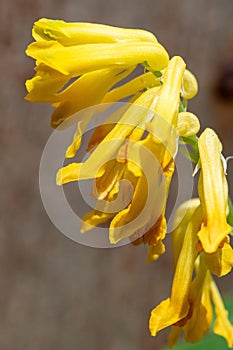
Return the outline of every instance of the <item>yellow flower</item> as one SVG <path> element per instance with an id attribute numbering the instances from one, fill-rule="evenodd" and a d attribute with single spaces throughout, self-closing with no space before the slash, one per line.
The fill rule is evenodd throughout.
<path id="1" fill-rule="evenodd" d="M 182 330 L 183 330 L 184 334 L 185 341 L 193 343 L 200 341 L 204 335 L 208 332 L 212 322 L 213 315 L 211 302 L 210 297 L 210 290 L 208 280 L 209 275 L 205 266 L 199 258 L 196 262 L 196 276 L 192 282 L 190 286 L 189 296 L 188 300 L 189 304 L 189 311 L 186 317 L 178 322 L 173 326 L 169 335 L 169 343 L 171 346 L 175 344 Z"/>
<path id="2" fill-rule="evenodd" d="M 212 304 L 214 305 L 216 316 L 216 322 L 215 320 L 213 331 L 217 334 L 224 337 L 227 342 L 229 348 L 233 348 L 233 325 L 229 322 L 228 313 L 225 308 L 219 291 L 213 279 L 210 274 L 206 269 L 204 265 L 197 268 L 197 274 L 191 285 L 189 297 L 190 311 L 186 319 L 182 320 L 172 327 L 168 340 L 170 345 L 173 346 L 179 338 L 181 331 L 184 332 L 185 341 L 192 343 L 199 342 L 209 330 L 213 320 L 213 309 Z"/>
<path id="3" fill-rule="evenodd" d="M 213 318 L 213 304 L 216 314 L 213 332 L 224 337 L 229 347 L 233 347 L 233 327 L 230 323 L 219 292 L 211 274 L 221 277 L 229 273 L 233 266 L 233 250 L 230 243 L 231 226 L 227 223 L 228 205 L 228 189 L 222 152 L 222 145 L 214 131 L 207 128 L 198 139 L 196 135 L 200 128 L 199 120 L 194 114 L 187 111 L 187 100 L 193 98 L 198 90 L 196 78 L 187 68 L 182 58 L 177 55 L 169 60 L 167 52 L 152 33 L 143 30 L 127 29 L 92 23 L 67 23 L 63 21 L 42 18 L 35 23 L 32 32 L 35 41 L 28 46 L 26 53 L 36 61 L 35 76 L 26 82 L 27 94 L 26 99 L 32 102 L 45 102 L 51 104 L 55 109 L 51 117 L 51 125 L 56 128 L 60 125 L 65 128 L 77 121 L 77 126 L 73 139 L 66 151 L 66 158 L 74 158 L 81 144 L 83 137 L 96 110 L 88 107 L 98 105 L 100 112 L 105 112 L 113 103 L 124 100 L 129 103 L 119 104 L 119 109 L 109 115 L 94 131 L 89 139 L 87 148 L 88 156 L 85 161 L 79 163 L 73 162 L 58 169 L 56 180 L 58 186 L 74 181 L 93 179 L 91 194 L 96 201 L 94 208 L 83 217 L 81 232 L 84 233 L 103 223 L 109 222 L 109 240 L 112 245 L 127 238 L 135 245 L 143 243 L 148 245 L 147 263 L 155 261 L 165 250 L 164 240 L 167 229 L 165 213 L 170 186 L 175 167 L 175 158 L 178 146 L 178 139 L 193 146 L 196 155 L 189 158 L 196 159 L 200 156 L 196 169 L 200 169 L 198 188 L 199 198 L 192 199 L 184 203 L 178 208 L 173 222 L 172 245 L 174 264 L 174 276 L 170 297 L 164 300 L 152 310 L 149 325 L 150 331 L 153 336 L 166 327 L 172 326 L 169 338 L 169 345 L 175 345 L 182 331 L 186 341 L 193 343 L 198 341 L 209 331 Z M 143 65 L 144 73 L 131 79 L 130 75 L 138 65 Z M 63 124 L 70 116 L 75 116 Z"/>
<path id="4" fill-rule="evenodd" d="M 117 66 L 122 68 L 126 68 L 130 66 L 134 66 L 140 63 L 148 62 L 150 67 L 155 70 L 160 70 L 165 68 L 168 62 L 168 55 L 164 48 L 159 43 L 143 42 L 131 42 L 107 43 L 85 44 L 70 46 L 64 46 L 56 41 L 40 41 L 32 43 L 28 47 L 26 53 L 33 58 L 65 75 L 72 77 L 78 76 L 85 73 L 105 68 L 113 68 Z"/>
<path id="5" fill-rule="evenodd" d="M 227 221 L 227 215 L 228 187 L 226 177 L 224 173 L 223 165 L 221 157 L 222 146 L 215 132 L 210 129 L 206 129 L 199 138 L 198 144 L 200 156 L 200 162 L 201 170 L 198 188 L 200 198 L 203 211 L 203 224 L 198 234 L 204 251 L 210 254 L 216 252 L 221 243 L 226 239 L 227 235 L 231 232 L 231 228 Z"/>
<path id="6" fill-rule="evenodd" d="M 28 93 L 26 99 L 33 102 L 44 102 L 51 103 L 56 109 L 52 115 L 51 124 L 55 128 L 64 120 L 78 111 L 90 106 L 100 103 L 110 89 L 118 82 L 131 73 L 137 65 L 146 63 L 151 69 L 158 70 L 164 69 L 168 63 L 168 55 L 166 51 L 157 41 L 153 34 L 142 30 L 117 28 L 109 26 L 89 23 L 67 23 L 63 21 L 42 19 L 34 24 L 32 35 L 36 41 L 29 45 L 25 53 L 36 60 L 36 76 L 25 83 Z M 150 73 L 141 78 L 141 89 L 157 85 L 160 80 Z M 113 94 L 107 96 L 107 100 L 115 101 Z M 131 87 L 135 88 L 135 83 Z"/>
<path id="7" fill-rule="evenodd" d="M 184 230 L 185 234 L 182 234 L 183 238 L 182 247 L 179 246 L 180 250 L 179 257 L 177 260 L 176 268 L 172 286 L 171 297 L 161 302 L 156 308 L 152 310 L 149 325 L 150 331 L 152 336 L 156 336 L 157 332 L 169 326 L 176 324 L 189 318 L 190 307 L 189 300 L 189 295 L 192 279 L 195 261 L 197 257 L 196 245 L 198 240 L 196 233 L 198 232 L 201 213 L 200 207 L 197 207 L 189 221 L 186 227 L 186 219 L 184 216 L 184 222 L 181 223 L 182 231 Z M 188 216 L 191 214 L 188 212 Z"/>
<path id="8" fill-rule="evenodd" d="M 211 254 L 206 253 L 204 254 L 205 260 L 205 262 L 211 272 L 219 277 L 221 277 L 229 273 L 233 267 L 233 250 L 230 244 L 230 238 L 228 237 L 221 247 L 219 247 L 217 251 Z"/>
<path id="9" fill-rule="evenodd" d="M 135 95 L 136 99 L 145 89 L 160 85 L 161 79 L 156 77 L 153 73 L 148 72 L 114 89 L 112 87 L 131 73 L 137 65 L 146 63 L 148 68 L 154 70 L 163 70 L 168 65 L 168 56 L 166 51 L 158 42 L 153 34 L 143 30 L 118 28 L 104 25 L 88 23 L 67 23 L 63 21 L 46 19 L 44 18 L 35 23 L 32 32 L 35 42 L 29 45 L 26 51 L 28 55 L 36 59 L 35 76 L 31 79 L 26 81 L 27 94 L 26 99 L 32 102 L 44 102 L 52 104 L 55 110 L 51 118 L 51 126 L 56 127 L 73 114 L 87 107 L 101 103 L 114 102 Z M 192 73 L 186 70 L 183 79 L 181 94 L 186 99 L 192 98 L 197 92 L 197 82 Z"/>
<path id="10" fill-rule="evenodd" d="M 163 75 L 163 84 L 149 89 L 140 95 L 128 109 L 116 125 L 110 124 L 98 126 L 98 132 L 93 135 L 89 143 L 90 150 L 95 146 L 89 158 L 83 163 L 73 163 L 59 170 L 57 177 L 57 184 L 60 185 L 69 182 L 83 179 L 96 178 L 95 182 L 98 194 L 95 198 L 100 201 L 104 199 L 109 201 L 113 191 L 116 195 L 119 189 L 119 182 L 122 178 L 133 183 L 133 194 L 130 203 L 123 209 L 118 212 L 103 213 L 106 208 L 110 208 L 108 204 L 98 203 L 96 209 L 84 217 L 83 232 L 100 223 L 111 218 L 109 238 L 111 243 L 116 243 L 123 238 L 130 237 L 136 244 L 144 242 L 150 244 L 149 254 L 154 255 L 152 260 L 148 255 L 148 260 L 153 261 L 155 257 L 164 252 L 164 247 L 161 241 L 165 238 L 166 231 L 165 208 L 171 180 L 174 169 L 174 156 L 177 144 L 177 133 L 175 128 L 181 120 L 183 124 L 196 124 L 192 120 L 197 117 L 188 115 L 184 118 L 179 117 L 178 111 L 180 100 L 180 94 L 186 65 L 180 57 L 173 57 Z M 80 140 L 83 130 L 79 124 L 73 142 L 69 147 L 67 153 L 68 158 L 74 156 L 80 144 Z M 153 192 L 153 202 L 156 203 L 155 196 L 160 196 L 157 207 L 148 200 Z M 163 174 L 163 180 L 158 187 L 159 180 L 158 176 L 159 170 L 160 166 Z M 157 163 L 153 170 L 153 156 Z M 146 130 L 149 134 L 143 139 L 143 135 Z M 138 215 L 144 211 L 143 218 Z M 149 203 L 147 209 L 143 208 Z"/>
<path id="11" fill-rule="evenodd" d="M 152 311 L 149 325 L 151 334 L 155 336 L 159 330 L 169 326 L 173 326 L 169 335 L 169 344 L 172 346 L 176 343 L 182 330 L 183 331 L 185 340 L 192 343 L 200 341 L 210 328 L 213 319 L 212 302 L 215 306 L 217 317 L 214 329 L 215 334 L 223 335 L 231 348 L 233 345 L 233 327 L 228 320 L 226 311 L 217 288 L 210 274 L 209 267 L 206 263 L 206 252 L 198 253 L 198 238 L 197 234 L 203 219 L 203 215 L 200 200 L 195 198 L 184 203 L 177 210 L 174 220 L 174 229 L 172 237 L 175 272 L 172 287 L 171 297 L 163 301 Z M 193 278 L 194 271 L 196 271 L 196 276 Z"/>
<path id="12" fill-rule="evenodd" d="M 210 284 L 210 289 L 213 302 L 214 302 L 216 314 L 216 320 L 214 326 L 214 332 L 219 335 L 224 337 L 227 341 L 228 347 L 233 348 L 233 326 L 229 321 L 228 317 L 228 313 L 225 308 L 220 294 L 216 285 L 212 278 Z"/>
<path id="13" fill-rule="evenodd" d="M 34 23 L 32 32 L 33 38 L 37 41 L 56 41 L 65 46 L 70 46 L 83 44 L 104 43 L 110 43 L 130 41 L 140 41 L 157 42 L 156 37 L 151 33 L 144 30 L 132 29 L 128 29 L 105 25 L 100 24 L 80 22 L 81 23 L 70 23 L 60 20 L 55 20 L 43 18 Z"/>
<path id="14" fill-rule="evenodd" d="M 59 125 L 66 119 L 77 112 L 90 106 L 100 103 L 107 92 L 118 82 L 129 74 L 133 69 L 122 70 L 122 68 L 111 68 L 102 69 L 84 74 L 73 82 L 66 88 L 62 90 L 63 86 L 69 81 L 70 77 L 68 79 L 60 74 L 59 72 L 54 70 L 47 66 L 43 65 L 38 69 L 34 79 L 26 81 L 26 86 L 29 92 L 26 99 L 33 102 L 47 102 L 52 104 L 56 108 L 51 117 L 51 126 L 56 127 Z M 44 74 L 44 69 L 47 72 Z"/>

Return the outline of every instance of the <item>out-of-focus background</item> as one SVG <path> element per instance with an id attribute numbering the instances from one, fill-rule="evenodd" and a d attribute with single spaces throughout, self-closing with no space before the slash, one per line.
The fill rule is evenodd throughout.
<path id="1" fill-rule="evenodd" d="M 171 55 L 181 55 L 187 63 L 188 68 L 197 75 L 199 82 L 199 94 L 190 104 L 190 109 L 200 117 L 203 128 L 211 125 L 223 139 L 225 155 L 233 154 L 233 105 L 232 101 L 233 87 L 233 1 L 229 0 L 169 0 L 117 0 L 33 0 L 3 0 L 0 4 L 0 75 L 1 79 L 0 100 L 0 147 L 1 161 L 0 176 L 1 198 L 0 225 L 0 350 L 40 350 L 78 350 L 119 350 L 159 349 L 165 344 L 167 332 L 162 332 L 155 338 L 150 337 L 147 326 L 150 310 L 163 298 L 169 296 L 172 276 L 172 258 L 164 254 L 158 262 L 148 266 L 146 262 L 146 248 L 127 246 L 115 249 L 96 249 L 78 245 L 59 233 L 48 218 L 41 202 L 38 183 L 38 171 L 41 154 L 51 131 L 49 124 L 51 108 L 45 105 L 34 105 L 24 101 L 25 90 L 24 81 L 33 75 L 33 61 L 25 56 L 24 51 L 30 41 L 33 22 L 42 17 L 75 21 L 99 22 L 118 26 L 142 28 L 153 31 Z M 227 277 L 222 279 L 220 286 L 223 294 L 232 291 L 231 279 Z M 231 194 L 233 190 L 232 181 L 233 166 L 230 162 L 228 170 Z"/>

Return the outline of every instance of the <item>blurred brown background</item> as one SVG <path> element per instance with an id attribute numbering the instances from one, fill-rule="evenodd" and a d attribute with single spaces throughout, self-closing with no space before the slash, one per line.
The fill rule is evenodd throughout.
<path id="1" fill-rule="evenodd" d="M 233 37 L 233 1 L 229 0 L 162 0 L 84 0 L 33 0 L 3 0 L 0 4 L 0 56 L 1 98 L 0 149 L 1 159 L 0 182 L 1 190 L 0 235 L 0 350 L 40 350 L 78 350 L 119 350 L 159 349 L 165 342 L 166 332 L 161 332 L 156 339 L 150 337 L 147 327 L 150 310 L 164 297 L 169 296 L 172 271 L 171 257 L 164 255 L 157 264 L 146 265 L 146 251 L 144 247 L 135 248 L 130 246 L 108 250 L 90 248 L 76 244 L 60 234 L 47 217 L 40 198 L 38 183 L 38 171 L 41 153 L 51 132 L 49 125 L 50 107 L 43 105 L 34 105 L 24 101 L 25 90 L 24 81 L 33 75 L 33 63 L 23 52 L 30 41 L 33 22 L 42 17 L 75 21 L 97 22 L 126 27 L 138 27 L 153 31 L 171 55 L 177 54 L 183 56 L 189 69 L 199 77 L 199 94 L 190 104 L 190 109 L 201 118 L 202 128 L 212 125 L 224 140 L 225 155 L 233 154 L 233 130 L 232 77 Z M 221 290 L 226 293 L 230 292 L 232 285 L 229 277 L 222 280 Z M 231 183 L 233 165 L 229 164 L 229 178 Z M 220 90 L 223 98 L 216 93 L 216 89 Z M 223 74 L 225 83 L 227 77 L 227 88 L 222 81 Z"/>

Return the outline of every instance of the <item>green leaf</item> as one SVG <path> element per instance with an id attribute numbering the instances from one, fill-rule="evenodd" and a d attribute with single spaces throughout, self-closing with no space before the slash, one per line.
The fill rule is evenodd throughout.
<path id="1" fill-rule="evenodd" d="M 198 145 L 198 137 L 195 135 L 187 137 L 180 137 L 180 141 L 179 139 L 181 145 L 183 144 L 188 145 L 191 147 L 192 151 L 191 151 L 186 148 L 187 149 L 183 149 L 181 148 L 180 150 L 184 155 L 188 157 L 188 159 L 189 159 L 196 164 L 199 160 L 200 159 Z"/>

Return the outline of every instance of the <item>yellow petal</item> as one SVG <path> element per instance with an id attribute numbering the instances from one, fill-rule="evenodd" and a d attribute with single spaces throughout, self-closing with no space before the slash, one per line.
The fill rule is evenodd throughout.
<path id="1" fill-rule="evenodd" d="M 80 164 L 76 163 L 72 163 L 68 165 L 58 170 L 60 171 L 57 172 L 56 181 L 57 185 L 61 185 L 69 182 L 76 181 L 78 178 L 78 174 L 80 170 Z"/>
<path id="2" fill-rule="evenodd" d="M 98 173 L 100 169 L 105 163 L 114 158 L 115 154 L 119 149 L 124 142 L 124 140 L 128 135 L 143 118 L 147 118 L 148 114 L 153 115 L 153 112 L 145 107 L 150 107 L 153 102 L 154 97 L 153 94 L 153 88 L 143 93 L 138 99 L 137 102 L 137 106 L 133 105 L 129 108 L 119 121 L 104 139 L 95 149 L 87 160 L 83 163 L 74 163 L 69 166 L 64 167 L 59 170 L 57 174 L 57 183 L 60 185 L 68 182 L 77 180 L 94 178 L 101 175 Z M 140 104 L 146 108 L 139 108 Z"/>
<path id="3" fill-rule="evenodd" d="M 201 164 L 201 172 L 199 180 L 198 189 L 200 199 L 203 210 L 203 225 L 198 234 L 204 250 L 208 253 L 214 253 L 218 248 L 220 244 L 231 231 L 231 227 L 227 223 L 227 211 L 228 189 L 227 183 L 222 163 L 221 156 L 222 146 L 217 136 L 214 131 L 210 129 L 206 129 L 200 137 L 198 142 Z"/>
<path id="4" fill-rule="evenodd" d="M 179 135 L 184 137 L 188 137 L 197 134 L 200 128 L 200 123 L 198 119 L 193 113 L 189 112 L 180 112 L 178 115 L 177 128 L 176 128 Z"/>
<path id="5" fill-rule="evenodd" d="M 174 56 L 170 61 L 164 73 L 163 85 L 161 87 L 161 92 L 159 95 L 155 109 L 155 112 L 162 117 L 168 122 L 176 127 L 178 114 L 178 110 L 180 101 L 180 91 L 182 83 L 183 76 L 185 69 L 185 64 L 182 58 L 178 56 Z M 156 118 L 154 122 L 156 123 Z M 159 125 L 156 126 L 159 128 Z"/>
<path id="6" fill-rule="evenodd" d="M 154 240 L 154 235 L 150 236 L 150 229 L 154 232 L 154 228 L 160 216 L 164 214 L 169 185 L 171 177 L 163 176 L 163 170 L 155 154 L 151 152 L 150 147 L 145 147 L 144 143 L 130 141 L 127 146 L 127 159 L 136 164 L 139 169 L 139 173 L 136 169 L 135 176 L 139 175 L 138 183 L 131 203 L 127 208 L 115 216 L 110 226 L 110 235 L 112 242 L 115 241 L 121 237 L 138 236 L 142 237 L 144 234 L 148 239 L 148 244 L 155 245 L 159 239 L 163 239 L 165 236 L 156 236 L 156 240 Z M 160 230 L 157 226 L 156 233 L 161 233 L 165 230 Z M 133 171 L 132 167 L 129 162 L 130 169 Z"/>
<path id="7" fill-rule="evenodd" d="M 116 123 L 115 124 L 111 123 L 106 123 L 106 121 L 105 120 L 104 124 L 99 125 L 94 131 L 89 140 L 87 148 L 87 152 L 91 152 L 103 139 L 107 136 L 114 127 Z"/>
<path id="8" fill-rule="evenodd" d="M 64 47 L 59 43 L 54 41 L 38 41 L 29 45 L 26 51 L 27 55 L 32 57 L 38 61 L 44 63 L 53 68 L 66 75 L 77 76 L 92 71 L 94 71 L 105 68 L 112 68 L 118 66 L 125 68 L 147 61 L 151 68 L 157 70 L 163 69 L 167 66 L 169 58 L 167 53 L 163 47 L 158 43 L 142 42 L 125 42 L 105 44 L 87 44 Z"/>
<path id="9" fill-rule="evenodd" d="M 143 142 L 144 144 L 155 145 L 158 143 L 158 149 L 156 152 L 157 159 L 164 168 L 169 164 L 177 149 L 177 133 L 175 128 L 177 123 L 179 103 L 180 103 L 180 92 L 185 66 L 184 61 L 179 57 L 173 57 L 169 62 L 168 66 L 164 73 L 164 80 L 157 97 L 154 109 L 155 113 L 155 116 L 149 124 L 147 129 L 150 133 Z"/>
<path id="10" fill-rule="evenodd" d="M 191 308 L 190 317 L 182 327 L 173 326 L 168 339 L 170 347 L 174 345 L 178 340 L 181 331 L 183 330 L 185 335 L 185 340 L 188 342 L 194 343 L 199 341 L 210 328 L 212 321 L 213 317 L 212 306 L 210 295 L 210 276 L 207 270 L 206 275 L 202 273 L 201 277 L 199 273 L 199 279 L 201 283 L 196 284 L 197 280 L 192 282 L 192 287 L 196 293 L 191 293 L 189 299 L 191 303 Z M 204 281 L 202 280 L 205 276 Z"/>
<path id="11" fill-rule="evenodd" d="M 200 341 L 203 337 L 208 331 L 210 326 L 209 320 L 207 316 L 207 311 L 206 307 L 202 303 L 202 297 L 204 290 L 205 286 L 208 288 L 205 284 L 205 281 L 207 277 L 207 270 L 201 255 L 199 266 L 197 270 L 197 274 L 193 281 L 191 285 L 189 296 L 189 300 L 191 312 L 191 316 L 185 324 L 184 328 L 184 332 L 185 340 L 188 342 L 194 343 Z"/>
<path id="12" fill-rule="evenodd" d="M 126 141 L 124 140 L 141 121 L 149 116 L 153 115 L 153 113 L 150 109 L 150 107 L 153 103 L 154 97 L 153 93 L 156 88 L 152 88 L 141 95 L 134 104 L 130 106 L 126 112 L 120 119 L 113 129 L 109 132 L 101 143 L 97 146 L 83 165 L 81 171 L 82 169 L 85 178 L 87 176 L 88 172 L 92 173 L 97 171 L 103 164 L 113 158 L 116 153 L 120 149 L 121 145 Z M 141 108 L 140 106 L 145 107 Z"/>
<path id="13" fill-rule="evenodd" d="M 174 262 L 174 266 L 176 266 L 183 242 L 187 227 L 194 214 L 196 210 L 200 205 L 200 200 L 197 198 L 193 198 L 193 199 L 186 201 L 179 206 L 175 214 L 173 222 L 172 241 L 172 246 Z"/>
<path id="14" fill-rule="evenodd" d="M 152 263 L 152 262 L 157 260 L 158 259 L 160 255 L 164 254 L 165 250 L 165 246 L 162 242 L 160 239 L 156 245 L 148 245 L 148 250 L 147 261 L 148 263 Z"/>
<path id="15" fill-rule="evenodd" d="M 197 239 L 196 233 L 198 230 L 198 224 L 201 214 L 200 209 L 197 209 L 187 228 L 183 244 L 177 264 L 175 274 L 173 281 L 171 297 L 163 301 L 152 311 L 149 323 L 150 332 L 152 336 L 156 336 L 157 332 L 165 328 L 174 324 L 187 317 L 190 308 L 189 303 L 189 292 L 193 273 L 194 265 L 197 255 L 196 247 Z"/>
<path id="16" fill-rule="evenodd" d="M 190 71 L 186 69 L 184 73 L 183 82 L 182 87 L 181 94 L 184 99 L 190 99 L 194 97 L 197 94 L 198 90 L 198 85 L 197 81 L 195 77 Z"/>
<path id="17" fill-rule="evenodd" d="M 143 227 L 144 231 L 140 230 L 136 231 L 130 238 L 131 241 L 134 246 L 137 246 L 141 244 L 148 244 L 148 251 L 150 246 L 154 246 L 154 252 L 158 253 L 157 257 L 158 259 L 159 255 L 164 253 L 165 251 L 165 247 L 162 242 L 166 235 L 167 226 L 166 221 L 166 219 L 164 215 L 165 212 L 163 208 L 161 215 L 160 216 L 156 221 L 154 219 L 154 223 L 150 228 L 149 224 L 148 227 Z M 149 255 L 150 253 L 149 251 L 148 258 L 149 258 L 148 263 L 150 259 Z M 153 254 L 153 249 L 151 251 Z M 156 258 L 155 256 L 154 254 L 154 258 Z"/>
<path id="18" fill-rule="evenodd" d="M 79 122 L 78 122 L 76 131 L 75 132 L 73 138 L 73 140 L 69 147 L 67 148 L 66 153 L 66 158 L 73 158 L 76 154 L 76 153 L 80 146 L 81 145 L 82 135 L 89 121 L 89 120 L 86 120 L 86 119 Z M 90 118 L 92 117 L 91 115 Z"/>
<path id="19" fill-rule="evenodd" d="M 100 171 L 104 171 L 104 174 L 100 177 L 97 178 L 94 182 L 93 190 L 92 191 L 92 195 L 97 199 L 104 199 L 109 193 L 113 188 L 115 184 L 119 181 L 124 170 L 124 165 L 123 165 L 119 163 L 115 161 L 117 160 L 112 160 L 106 163 L 105 163 L 103 167 Z"/>
<path id="20" fill-rule="evenodd" d="M 39 41 L 40 40 L 54 40 L 59 42 L 65 46 L 69 46 L 81 44 L 100 43 L 107 43 L 127 41 L 146 41 L 157 42 L 157 41 L 154 35 L 148 31 L 135 29 L 128 29 L 115 27 L 101 24 L 89 23 L 83 23 L 81 22 L 77 23 L 67 22 L 60 20 L 55 20 L 43 18 L 38 21 L 34 23 L 32 34 L 35 40 Z"/>
<path id="21" fill-rule="evenodd" d="M 173 347 L 177 342 L 179 339 L 181 332 L 181 327 L 176 326 L 172 326 L 171 330 L 168 337 L 168 341 L 169 347 Z"/>
<path id="22" fill-rule="evenodd" d="M 122 210 L 115 216 L 111 222 L 109 232 L 109 237 L 110 243 L 114 244 L 118 243 L 122 239 L 131 236 L 140 227 L 148 221 L 143 222 L 141 221 L 140 223 L 136 220 L 138 216 L 142 211 L 144 207 L 146 201 L 147 195 L 147 182 L 145 176 L 139 178 L 133 196 L 132 201 L 127 208 Z"/>
<path id="23" fill-rule="evenodd" d="M 217 287 L 212 278 L 211 281 L 211 293 L 213 302 L 215 306 L 216 316 L 216 320 L 214 326 L 214 333 L 215 333 L 225 338 L 229 347 L 232 348 L 233 346 L 233 326 L 230 322 L 228 318 L 228 313 L 224 306 L 221 296 Z"/>
<path id="24" fill-rule="evenodd" d="M 109 89 L 119 81 L 124 78 L 131 73 L 132 69 L 124 70 L 117 68 L 113 69 L 104 69 L 84 74 L 64 90 L 61 92 L 56 94 L 56 109 L 53 113 L 51 119 L 51 123 L 53 127 L 56 127 L 63 121 L 73 114 L 90 106 L 93 106 L 99 104 Z"/>
<path id="25" fill-rule="evenodd" d="M 143 91 L 145 89 L 150 88 L 156 86 L 160 86 L 160 82 L 158 78 L 156 78 L 154 74 L 153 74 L 149 72 L 144 74 L 143 74 L 120 86 L 108 92 L 105 96 L 102 101 L 102 103 L 118 101 L 122 99 L 136 94 Z"/>
<path id="26" fill-rule="evenodd" d="M 205 307 L 202 304 L 198 298 L 195 303 L 193 305 L 193 312 L 192 316 L 187 322 L 184 328 L 184 337 L 186 342 L 194 343 L 199 342 L 208 331 L 209 329 L 209 325 L 207 321 L 206 316 L 207 312 Z"/>
<path id="27" fill-rule="evenodd" d="M 218 249 L 215 253 L 209 254 L 205 253 L 204 255 L 205 257 L 205 261 L 208 267 L 211 272 L 219 277 L 223 276 L 231 272 L 231 270 L 233 266 L 233 250 L 229 243 L 224 243 L 223 247 Z"/>
<path id="28" fill-rule="evenodd" d="M 82 227 L 80 231 L 82 233 L 84 233 L 103 223 L 104 223 L 110 219 L 114 216 L 114 213 L 112 213 L 104 212 L 96 210 L 93 210 L 85 215 L 82 219 L 83 220 Z"/>
<path id="29" fill-rule="evenodd" d="M 201 302 L 202 303 L 206 310 L 206 319 L 209 326 L 209 329 L 212 323 L 213 317 L 212 304 L 210 290 L 210 279 L 211 277 L 209 271 L 207 271 L 207 274 L 204 283 L 202 295 Z"/>
<path id="30" fill-rule="evenodd" d="M 57 100 L 56 92 L 60 90 L 69 80 L 71 76 L 65 76 L 61 73 L 55 70 L 50 67 L 43 64 L 39 64 L 35 69 L 37 74 L 31 79 L 26 81 L 26 86 L 28 93 L 25 99 L 31 102 L 44 102 L 55 103 Z"/>
<path id="31" fill-rule="evenodd" d="M 56 181 L 57 185 L 61 186 L 63 184 L 71 182 L 80 180 L 81 179 L 90 179 L 99 176 L 103 175 L 103 172 L 94 173 L 90 171 L 89 171 L 88 167 L 85 168 L 83 172 L 82 173 L 82 169 L 83 163 L 72 163 L 68 165 L 59 169 L 56 176 Z"/>

